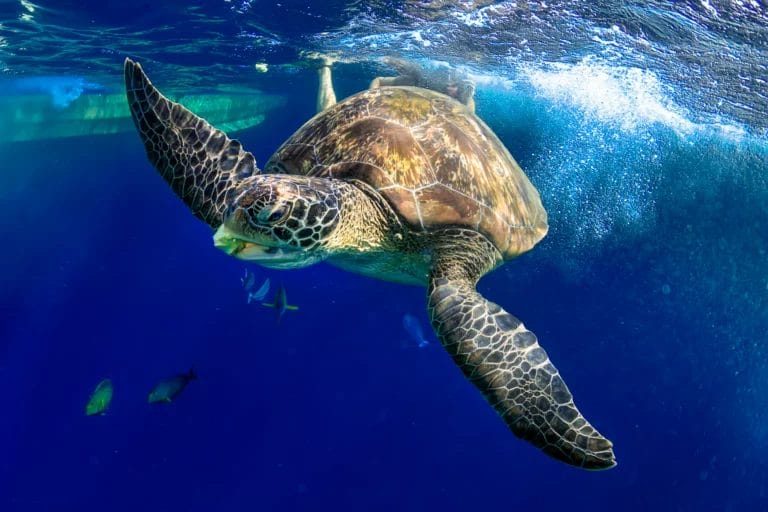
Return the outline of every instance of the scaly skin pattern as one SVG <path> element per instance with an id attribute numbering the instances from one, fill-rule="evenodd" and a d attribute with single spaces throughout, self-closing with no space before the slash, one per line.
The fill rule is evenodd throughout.
<path id="1" fill-rule="evenodd" d="M 426 286 L 431 260 L 430 238 L 422 233 L 415 233 L 397 215 L 386 200 L 365 182 L 353 181 L 342 202 L 342 220 L 337 231 L 333 235 L 326 246 L 329 250 L 329 263 L 349 271 L 384 280 L 413 285 Z"/>
<path id="2" fill-rule="evenodd" d="M 403 236 L 407 231 L 384 201 L 363 183 L 352 183 L 341 180 L 287 175 L 258 175 L 243 180 L 234 191 L 224 214 L 225 222 L 230 229 L 252 239 L 267 236 L 273 243 L 307 251 L 320 250 L 335 254 L 396 251 Z M 276 213 L 274 222 L 268 219 Z"/>
<path id="3" fill-rule="evenodd" d="M 326 247 L 337 255 L 348 253 L 373 252 L 397 252 L 407 238 L 410 230 L 406 228 L 389 206 L 371 187 L 364 183 L 353 180 L 340 190 L 340 201 L 342 216 L 342 221 L 328 239 Z"/>
<path id="4" fill-rule="evenodd" d="M 138 63 L 125 59 L 124 70 L 127 99 L 133 120 L 144 146 L 149 160 L 173 190 L 187 205 L 195 216 L 215 228 L 221 224 L 227 195 L 240 180 L 259 172 L 252 154 L 243 150 L 239 141 L 229 139 L 225 134 L 182 106 L 167 99 L 153 86 Z"/>
<path id="5" fill-rule="evenodd" d="M 342 190 L 350 185 L 323 179 L 285 176 L 258 175 L 243 180 L 234 191 L 224 215 L 225 224 L 233 230 L 249 238 L 267 237 L 277 244 L 308 251 L 322 249 L 331 233 L 335 232 L 340 219 L 340 199 L 343 195 Z M 274 215 L 275 221 L 268 220 Z"/>
<path id="6" fill-rule="evenodd" d="M 428 288 L 428 309 L 433 326 L 443 345 L 467 378 L 479 389 L 516 436 L 528 441 L 549 455 L 569 464 L 591 470 L 608 469 L 616 465 L 611 443 L 590 425 L 575 406 L 571 393 L 534 334 L 516 318 L 497 305 L 481 296 L 475 289 L 476 282 L 501 256 L 496 248 L 477 232 L 459 229 L 449 230 L 435 234 L 434 261 Z"/>

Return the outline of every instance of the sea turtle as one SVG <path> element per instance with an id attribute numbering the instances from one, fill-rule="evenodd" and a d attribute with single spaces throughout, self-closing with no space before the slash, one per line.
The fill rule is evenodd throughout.
<path id="1" fill-rule="evenodd" d="M 616 465 L 611 443 L 595 430 L 576 408 L 568 388 L 531 331 L 516 318 L 475 291 L 478 279 L 507 260 L 528 251 L 548 232 L 547 217 L 538 193 L 496 135 L 464 105 L 439 92 L 411 86 L 384 86 L 366 90 L 337 103 L 331 102 L 297 131 L 270 158 L 263 173 L 239 143 L 180 105 L 165 98 L 150 82 L 140 65 L 126 58 L 124 69 L 128 104 L 151 163 L 192 212 L 215 230 L 214 245 L 232 256 L 271 268 L 290 269 L 326 261 L 341 268 L 381 279 L 426 286 L 428 313 L 437 336 L 467 379 L 476 385 L 514 433 L 561 461 L 586 469 L 605 469 Z"/>

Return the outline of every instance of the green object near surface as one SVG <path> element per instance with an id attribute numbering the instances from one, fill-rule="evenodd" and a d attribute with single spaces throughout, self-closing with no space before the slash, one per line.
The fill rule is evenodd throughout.
<path id="1" fill-rule="evenodd" d="M 113 395 L 113 386 L 110 379 L 104 379 L 97 385 L 90 398 L 86 406 L 85 411 L 87 416 L 100 415 L 105 414 L 111 402 Z"/>
<path id="2" fill-rule="evenodd" d="M 128 132 L 135 130 L 125 96 L 121 94 L 83 94 L 63 108 L 56 108 L 48 95 L 40 94 L 0 96 L 0 133 L 4 134 L 4 141 L 27 141 Z M 284 105 L 285 97 L 269 95 L 253 89 L 245 91 L 241 90 L 199 95 L 182 95 L 175 98 L 192 111 L 209 119 L 218 126 L 228 131 L 238 131 L 258 125 L 264 121 L 266 112 Z"/>

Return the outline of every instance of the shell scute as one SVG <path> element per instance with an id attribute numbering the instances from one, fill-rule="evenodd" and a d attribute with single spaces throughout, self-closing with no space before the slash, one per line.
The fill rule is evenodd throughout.
<path id="1" fill-rule="evenodd" d="M 413 87 L 384 87 L 359 93 L 318 114 L 297 131 L 272 157 L 265 168 L 267 172 L 323 176 L 331 178 L 360 180 L 377 190 L 414 230 L 431 230 L 446 226 L 461 226 L 478 230 L 489 238 L 506 258 L 511 258 L 532 248 L 547 233 L 547 216 L 536 190 L 504 146 L 485 123 L 459 103 L 437 92 Z"/>

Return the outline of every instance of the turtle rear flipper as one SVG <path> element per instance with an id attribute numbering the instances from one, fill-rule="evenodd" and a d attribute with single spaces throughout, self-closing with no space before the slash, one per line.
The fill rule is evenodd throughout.
<path id="1" fill-rule="evenodd" d="M 168 100 L 152 84 L 138 63 L 126 58 L 124 65 L 124 71 L 127 99 L 134 123 L 145 147 L 149 160 L 165 180 L 196 216 L 214 228 L 221 224 L 226 205 L 226 195 L 242 180 L 259 172 L 252 154 L 243 150 L 239 141 L 228 138 L 225 133 L 217 129 L 179 104 Z"/>
<path id="2" fill-rule="evenodd" d="M 455 250 L 436 255 L 428 287 L 428 307 L 433 326 L 444 346 L 469 380 L 476 385 L 515 435 L 531 443 L 553 457 L 569 464 L 591 470 L 607 469 L 616 465 L 611 443 L 592 427 L 575 406 L 571 393 L 533 334 L 518 319 L 483 297 L 475 289 L 475 284 L 482 271 L 476 264 L 477 252 L 469 253 Z"/>

